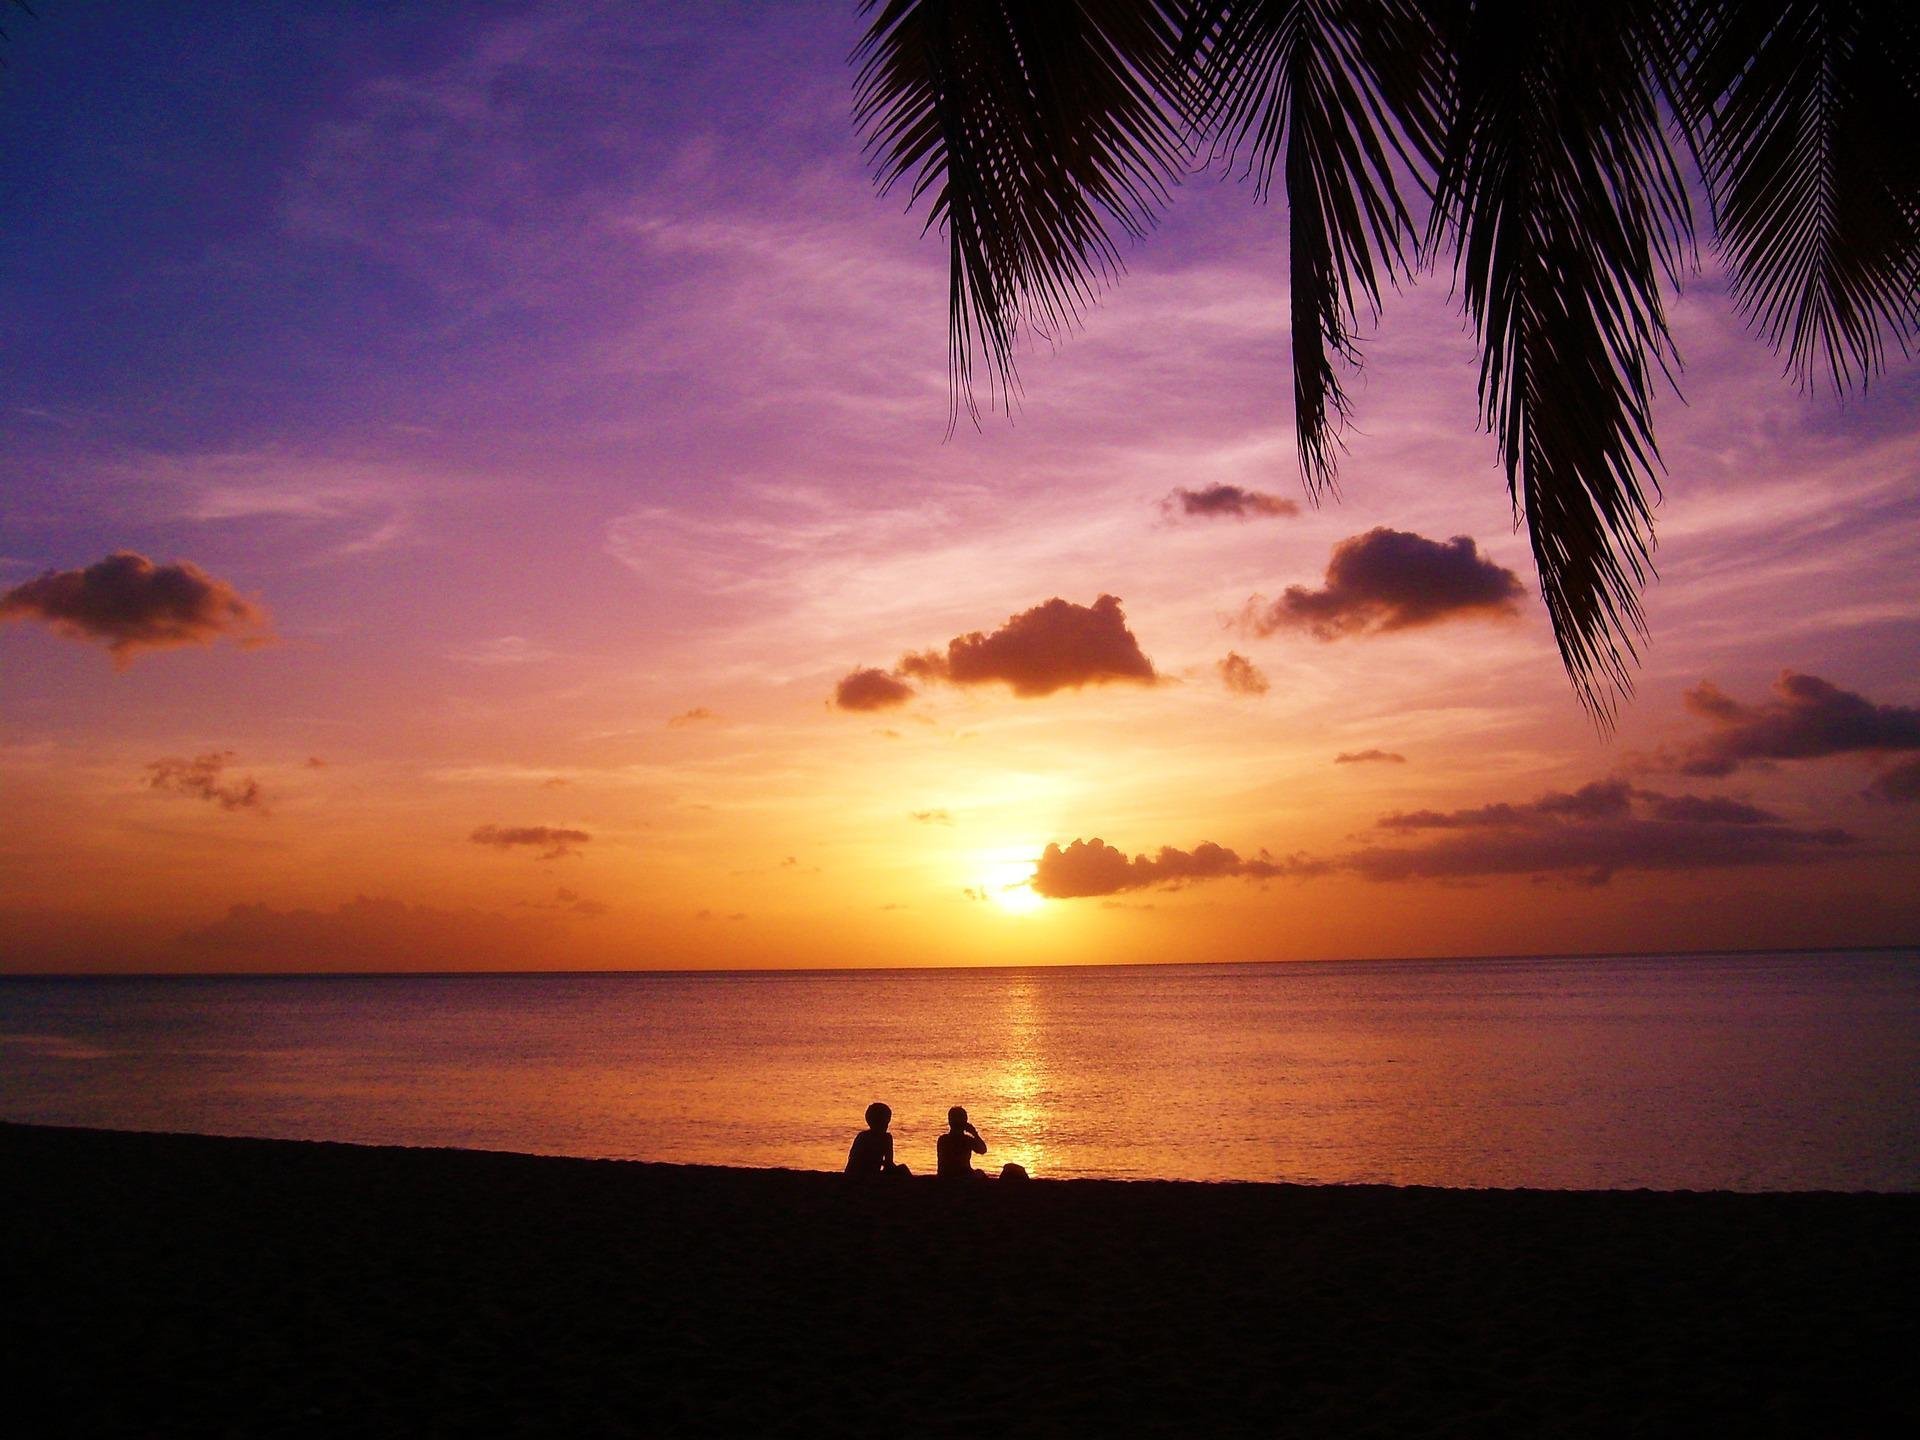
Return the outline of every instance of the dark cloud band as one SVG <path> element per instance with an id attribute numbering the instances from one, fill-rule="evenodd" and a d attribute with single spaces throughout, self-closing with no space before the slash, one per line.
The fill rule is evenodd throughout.
<path id="1" fill-rule="evenodd" d="M 1707 681 L 1685 693 L 1686 708 L 1710 725 L 1712 732 L 1683 753 L 1677 767 L 1683 774 L 1723 776 L 1751 763 L 1819 758 L 1843 754 L 1889 754 L 1920 749 L 1920 709 L 1878 704 L 1820 678 L 1788 670 L 1779 675 L 1772 699 L 1752 705 L 1737 701 Z"/>

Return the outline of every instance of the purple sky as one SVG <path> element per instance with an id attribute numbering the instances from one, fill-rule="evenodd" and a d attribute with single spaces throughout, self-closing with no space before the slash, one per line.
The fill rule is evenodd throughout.
<path id="1" fill-rule="evenodd" d="M 1441 272 L 1394 300 L 1367 350 L 1338 503 L 1192 514 L 1173 496 L 1224 486 L 1295 501 L 1282 210 L 1199 175 L 1081 332 L 1027 348 L 1020 410 L 946 437 L 945 253 L 915 217 L 873 197 L 849 115 L 852 6 L 48 6 L 9 25 L 0 243 L 0 591 L 127 552 L 189 565 L 266 618 L 248 632 L 211 619 L 165 649 L 59 619 L 36 590 L 0 625 L 0 911 L 15 937 L 6 968 L 837 964 L 1193 959 L 1914 941 L 1916 805 L 1901 802 L 1920 630 L 1920 366 L 1899 358 L 1864 396 L 1801 395 L 1729 310 L 1712 255 L 1673 310 L 1687 393 L 1659 410 L 1668 473 L 1647 657 L 1616 736 L 1597 738 L 1566 687 L 1474 398 L 1475 355 Z M 829 703 L 843 677 L 999 628 L 1057 597 L 1068 619 L 1107 594 L 1153 683 L 1085 666 L 1038 694 L 955 668 L 892 709 L 852 712 Z M 1378 529 L 1447 542 L 1518 575 L 1525 598 L 1383 626 L 1375 609 L 1344 631 L 1252 624 L 1289 591 L 1325 589 L 1336 546 Z M 1225 846 L 1240 868 L 1126 872 L 1165 883 L 1046 898 L 1045 847 L 1098 838 L 1128 855 Z M 1495 833 L 1381 827 L 1381 816 L 1523 807 L 1612 778 L 1632 792 L 1612 814 L 1526 813 Z M 1783 671 L 1820 678 L 1868 708 L 1861 728 L 1774 689 Z M 1743 755 L 1725 774 L 1681 773 L 1770 725 L 1803 752 Z M 1767 821 L 1675 820 L 1682 796 L 1764 810 Z M 565 846 L 471 838 L 545 831 L 588 836 Z M 1230 652 L 1267 687 L 1222 681 Z M 1710 681 L 1736 709 L 1684 698 Z M 1794 726 L 1841 734 L 1808 753 Z M 1404 761 L 1333 763 L 1373 748 Z"/>

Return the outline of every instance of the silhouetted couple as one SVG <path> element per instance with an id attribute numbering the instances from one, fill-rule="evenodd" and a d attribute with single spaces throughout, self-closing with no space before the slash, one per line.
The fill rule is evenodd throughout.
<path id="1" fill-rule="evenodd" d="M 864 1112 L 868 1129 L 856 1135 L 849 1152 L 845 1173 L 856 1178 L 910 1178 L 911 1170 L 894 1160 L 893 1139 L 888 1130 L 892 1112 L 886 1104 L 877 1101 Z M 987 1147 L 977 1128 L 969 1121 L 965 1109 L 956 1105 L 948 1113 L 949 1130 L 936 1141 L 937 1177 L 944 1179 L 968 1180 L 981 1174 L 972 1168 L 971 1156 L 987 1154 Z"/>

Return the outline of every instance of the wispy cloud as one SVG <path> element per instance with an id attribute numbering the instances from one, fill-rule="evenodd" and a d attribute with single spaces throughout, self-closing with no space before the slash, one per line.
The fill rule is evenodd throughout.
<path id="1" fill-rule="evenodd" d="M 266 814 L 264 794 L 257 780 L 251 776 L 228 778 L 227 771 L 234 757 L 233 751 L 207 752 L 191 759 L 172 757 L 157 760 L 146 765 L 148 788 L 208 801 L 226 810 L 249 810 L 259 814 Z"/>
<path id="2" fill-rule="evenodd" d="M 589 833 L 579 829 L 547 826 L 501 826 L 490 824 L 476 828 L 469 837 L 476 844 L 502 850 L 524 848 L 538 850 L 540 859 L 551 860 L 577 854 L 593 838 Z"/>
<path id="3" fill-rule="evenodd" d="M 1298 501 L 1220 481 L 1198 489 L 1177 487 L 1159 502 L 1162 514 L 1170 518 L 1177 516 L 1206 519 L 1225 518 L 1244 521 L 1259 518 L 1293 517 L 1301 513 Z"/>

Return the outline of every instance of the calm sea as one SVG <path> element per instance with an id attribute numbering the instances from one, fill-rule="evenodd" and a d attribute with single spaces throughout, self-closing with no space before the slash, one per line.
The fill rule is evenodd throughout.
<path id="1" fill-rule="evenodd" d="M 1019 1161 L 1037 1175 L 1573 1187 L 1920 1190 L 1920 952 L 1716 957 L 1324 963 L 1247 966 L 776 973 L 0 981 L 0 1118 L 54 1123 L 799 1168 L 838 1168 L 869 1100 L 891 1103 L 899 1158 L 928 1169 L 948 1105 L 965 1103 L 991 1147 L 990 1162 Z"/>

